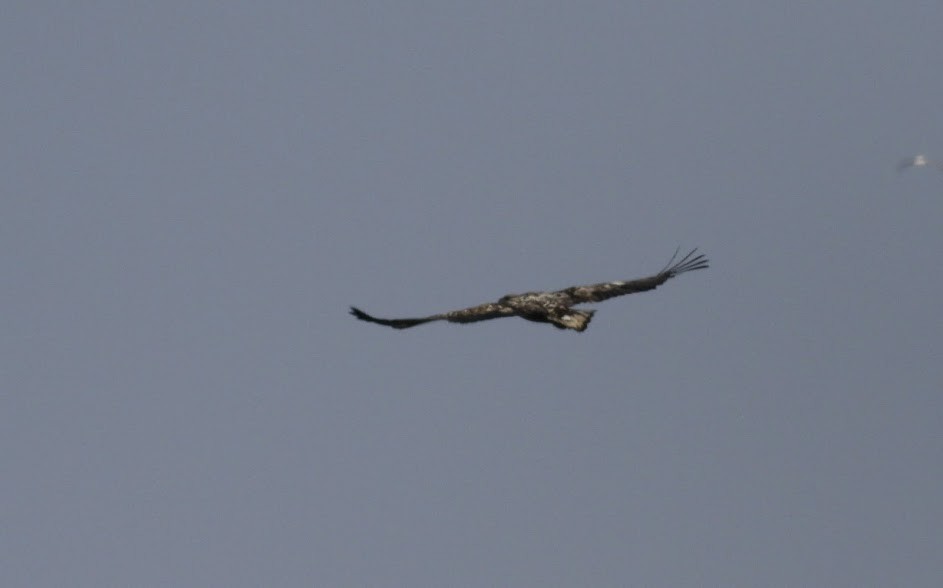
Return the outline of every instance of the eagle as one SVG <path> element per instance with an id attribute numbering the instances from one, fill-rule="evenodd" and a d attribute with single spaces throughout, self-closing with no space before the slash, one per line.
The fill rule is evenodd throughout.
<path id="1" fill-rule="evenodd" d="M 898 173 L 910 168 L 919 168 L 933 166 L 937 167 L 943 172 L 943 162 L 939 162 L 928 159 L 926 155 L 919 154 L 914 156 L 903 159 L 898 163 L 897 168 Z"/>
<path id="2" fill-rule="evenodd" d="M 559 329 L 567 329 L 582 332 L 586 330 L 596 310 L 588 309 L 573 309 L 574 305 L 591 302 L 598 302 L 619 296 L 652 290 L 663 284 L 670 279 L 687 272 L 708 268 L 708 259 L 695 248 L 678 260 L 678 250 L 661 271 L 651 276 L 627 281 L 616 281 L 571 287 L 555 291 L 505 295 L 496 301 L 468 308 L 417 318 L 386 319 L 374 317 L 355 307 L 350 307 L 350 313 L 358 319 L 398 329 L 404 329 L 439 320 L 461 324 L 514 316 L 538 323 L 548 323 Z"/>

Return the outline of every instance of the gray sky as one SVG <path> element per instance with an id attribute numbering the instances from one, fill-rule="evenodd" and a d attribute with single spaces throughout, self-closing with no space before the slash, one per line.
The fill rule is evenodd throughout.
<path id="1" fill-rule="evenodd" d="M 943 157 L 942 5 L 936 2 L 729 2 L 455 3 L 162 2 L 10 3 L 0 21 L 0 66 L 3 74 L 0 233 L 3 315 L 0 337 L 0 517 L 0 583 L 4 586 L 939 586 L 943 580 L 943 400 L 940 255 L 943 247 L 943 173 L 927 169 L 895 174 L 898 158 L 920 152 Z M 661 268 L 677 247 L 701 247 L 713 264 L 652 292 L 601 303 L 590 330 L 580 335 L 514 319 L 461 326 L 439 323 L 401 332 L 356 321 L 346 313 L 351 303 L 381 316 L 414 316 L 482 303 L 512 292 L 647 275 Z"/>

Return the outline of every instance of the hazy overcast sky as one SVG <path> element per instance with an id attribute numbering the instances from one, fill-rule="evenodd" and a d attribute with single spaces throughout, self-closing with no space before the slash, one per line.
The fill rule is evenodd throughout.
<path id="1" fill-rule="evenodd" d="M 942 586 L 943 582 L 943 275 L 943 173 L 931 169 L 893 170 L 899 159 L 919 152 L 943 159 L 943 3 L 867 1 L 853 2 L 158 2 L 7 2 L 0 23 L 0 71 L 3 75 L 0 230 L 3 317 L 0 332 L 0 585 L 15 586 Z M 602 302 L 590 328 L 582 335 L 512 318 L 464 326 L 438 323 L 402 332 L 357 321 L 346 313 L 352 303 L 380 316 L 415 316 L 487 302 L 507 293 L 647 275 L 661 268 L 678 247 L 700 247 L 712 264 L 652 292 Z"/>

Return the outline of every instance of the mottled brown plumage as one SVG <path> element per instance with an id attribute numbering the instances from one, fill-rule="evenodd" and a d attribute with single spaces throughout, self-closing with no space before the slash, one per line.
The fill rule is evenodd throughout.
<path id="1" fill-rule="evenodd" d="M 652 276 L 629 281 L 617 281 L 581 286 L 575 286 L 553 292 L 532 292 L 504 296 L 497 301 L 459 310 L 419 318 L 385 319 L 374 317 L 355 307 L 351 307 L 350 312 L 358 319 L 400 329 L 408 328 L 425 323 L 440 320 L 457 323 L 468 323 L 505 317 L 516 316 L 535 322 L 548 323 L 560 329 L 570 329 L 582 333 L 588 326 L 596 310 L 573 309 L 574 305 L 590 302 L 604 301 L 610 298 L 654 289 L 674 277 L 686 272 L 708 268 L 708 260 L 703 254 L 697 255 L 695 249 L 675 263 L 677 252 L 662 271 Z"/>

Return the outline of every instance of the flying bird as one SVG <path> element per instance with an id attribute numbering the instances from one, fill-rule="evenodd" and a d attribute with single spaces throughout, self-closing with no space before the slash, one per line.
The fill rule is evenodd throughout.
<path id="1" fill-rule="evenodd" d="M 902 172 L 907 169 L 914 167 L 927 167 L 933 165 L 943 171 L 943 163 L 929 160 L 925 155 L 919 154 L 912 157 L 905 158 L 898 163 L 897 168 L 898 173 Z"/>
<path id="2" fill-rule="evenodd" d="M 694 249 L 675 263 L 678 256 L 677 250 L 663 270 L 654 275 L 629 281 L 616 281 L 572 287 L 556 291 L 503 295 L 499 300 L 464 309 L 417 318 L 386 319 L 374 317 L 355 307 L 350 307 L 350 313 L 358 319 L 399 329 L 403 329 L 434 321 L 443 320 L 456 323 L 468 323 L 514 316 L 535 322 L 548 323 L 559 329 L 570 329 L 581 333 L 587 328 L 596 310 L 588 309 L 573 309 L 574 305 L 590 302 L 597 302 L 624 295 L 653 290 L 670 279 L 687 272 L 708 268 L 708 259 Z"/>

